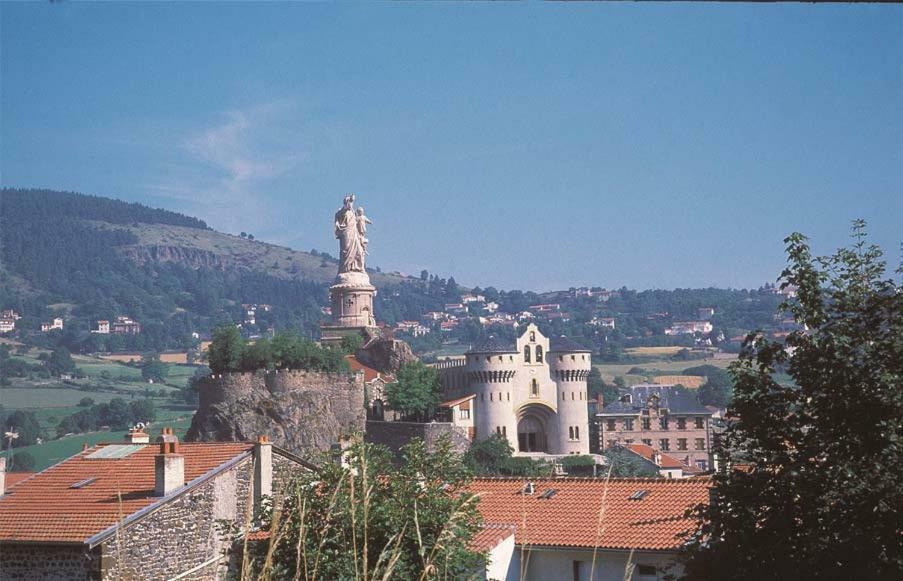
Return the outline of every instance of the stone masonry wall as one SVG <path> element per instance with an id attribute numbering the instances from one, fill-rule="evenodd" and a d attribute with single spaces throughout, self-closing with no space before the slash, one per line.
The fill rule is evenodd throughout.
<path id="1" fill-rule="evenodd" d="M 50 546 L 3 544 L 0 548 L 0 577 L 5 581 L 29 581 L 94 580 L 100 578 L 100 565 L 99 550 L 92 551 L 81 545 L 67 546 Z"/>
<path id="2" fill-rule="evenodd" d="M 243 527 L 252 508 L 250 496 L 253 484 L 253 457 L 235 466 L 171 501 L 159 509 L 125 528 L 119 535 L 115 535 L 102 544 L 103 580 L 160 580 L 172 578 L 223 554 L 227 546 L 217 525 L 219 519 L 233 520 Z M 224 560 L 198 571 L 185 579 L 211 579 L 217 577 L 217 571 L 226 564 Z"/>
<path id="3" fill-rule="evenodd" d="M 186 437 L 187 441 L 241 441 L 254 440 L 259 435 L 266 434 L 277 445 L 304 458 L 310 458 L 317 452 L 326 451 L 344 435 L 363 431 L 365 426 L 364 384 L 362 373 L 352 374 L 293 371 L 261 371 L 245 373 L 227 373 L 210 377 L 200 383 L 200 405 Z"/>
<path id="4" fill-rule="evenodd" d="M 426 443 L 428 450 L 433 450 L 441 435 L 449 435 L 454 449 L 462 453 L 469 448 L 470 441 L 465 430 L 450 423 L 440 422 L 420 423 L 404 422 L 367 421 L 365 439 L 369 442 L 384 445 L 396 453 L 413 438 L 420 438 Z"/>

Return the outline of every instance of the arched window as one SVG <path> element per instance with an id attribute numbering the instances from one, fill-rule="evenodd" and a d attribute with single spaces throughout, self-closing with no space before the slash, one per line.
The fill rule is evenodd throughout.
<path id="1" fill-rule="evenodd" d="M 539 385 L 537 379 L 535 379 L 535 378 L 531 380 L 530 392 L 530 396 L 533 397 L 539 397 Z"/>
<path id="2" fill-rule="evenodd" d="M 530 331 L 530 342 L 535 342 L 536 338 L 535 337 L 535 332 Z"/>
<path id="3" fill-rule="evenodd" d="M 536 348 L 536 362 L 538 363 L 542 363 L 543 361 L 543 350 L 541 345 L 537 345 Z"/>
<path id="4" fill-rule="evenodd" d="M 575 427 L 571 426 L 569 428 L 569 439 L 574 440 L 574 428 Z"/>
<path id="5" fill-rule="evenodd" d="M 527 364 L 531 362 L 531 358 L 530 347 L 525 345 L 524 350 L 524 360 Z"/>
<path id="6" fill-rule="evenodd" d="M 575 440 L 579 440 L 579 426 L 575 426 L 574 428 L 574 432 L 575 436 L 574 438 Z"/>

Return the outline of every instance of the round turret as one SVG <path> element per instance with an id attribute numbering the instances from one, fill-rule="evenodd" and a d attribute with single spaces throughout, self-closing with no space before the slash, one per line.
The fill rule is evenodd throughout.
<path id="1" fill-rule="evenodd" d="M 476 344 L 465 353 L 465 372 L 469 386 L 468 390 L 476 396 L 475 406 L 482 411 L 476 414 L 475 420 L 476 438 L 483 439 L 495 432 L 516 443 L 516 424 L 511 413 L 513 382 L 518 365 L 517 352 L 513 345 L 506 344 L 491 336 Z"/>
<path id="2" fill-rule="evenodd" d="M 587 379 L 592 366 L 591 351 L 565 336 L 551 339 L 548 359 L 551 375 L 557 386 L 558 398 L 559 450 L 563 453 L 589 454 L 589 436 L 587 406 Z"/>

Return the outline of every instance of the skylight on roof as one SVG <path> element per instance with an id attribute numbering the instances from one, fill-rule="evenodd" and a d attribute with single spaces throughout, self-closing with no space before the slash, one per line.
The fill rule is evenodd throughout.
<path id="1" fill-rule="evenodd" d="M 644 489 L 634 491 L 628 498 L 630 500 L 642 500 L 648 495 L 649 491 Z"/>
<path id="2" fill-rule="evenodd" d="M 543 492 L 539 497 L 539 498 L 544 499 L 550 499 L 555 495 L 558 493 L 558 489 L 551 488 L 553 489 L 548 489 Z"/>
<path id="3" fill-rule="evenodd" d="M 127 457 L 145 447 L 143 444 L 111 444 L 103 447 L 86 456 L 87 459 L 119 459 Z"/>
<path id="4" fill-rule="evenodd" d="M 97 477 L 90 477 L 88 478 L 70 485 L 69 488 L 74 489 L 78 489 L 83 488 L 93 483 L 97 480 Z"/>

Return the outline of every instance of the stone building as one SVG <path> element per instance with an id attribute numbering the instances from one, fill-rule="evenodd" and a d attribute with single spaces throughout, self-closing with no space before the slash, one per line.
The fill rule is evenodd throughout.
<path id="1" fill-rule="evenodd" d="M 473 346 L 462 359 L 445 361 L 437 365 L 446 399 L 453 400 L 469 397 L 467 419 L 459 413 L 453 415 L 452 421 L 467 421 L 465 427 L 472 428 L 475 440 L 485 439 L 493 433 L 505 437 L 517 453 L 537 453 L 557 455 L 589 453 L 587 379 L 591 366 L 591 351 L 564 337 L 550 339 L 544 336 L 534 324 L 529 324 L 513 346 L 491 337 Z"/>
<path id="2" fill-rule="evenodd" d="M 605 405 L 595 418 L 599 424 L 600 448 L 607 448 L 616 445 L 644 444 L 669 455 L 690 466 L 705 470 L 711 468 L 712 437 L 711 433 L 712 411 L 698 403 L 693 392 L 683 389 L 655 384 L 641 384 L 619 390 L 620 396 L 619 400 Z"/>
<path id="3" fill-rule="evenodd" d="M 97 445 L 8 487 L 0 497 L 0 575 L 4 580 L 165 579 L 214 579 L 223 577 L 229 556 L 226 551 L 231 541 L 222 534 L 221 524 L 228 521 L 240 529 L 247 527 L 255 506 L 285 483 L 292 470 L 314 468 L 289 453 L 273 446 L 264 436 L 256 443 L 180 443 L 170 429 L 165 429 L 155 444 L 149 444 L 147 435 L 136 431 L 126 443 Z"/>

